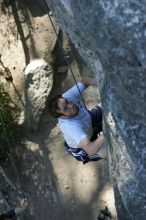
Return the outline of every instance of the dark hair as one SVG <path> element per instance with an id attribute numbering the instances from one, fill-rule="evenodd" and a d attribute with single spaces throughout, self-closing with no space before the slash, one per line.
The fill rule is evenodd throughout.
<path id="1" fill-rule="evenodd" d="M 7 212 L 0 215 L 0 220 L 12 219 L 16 219 L 16 216 L 15 209 L 12 209 Z"/>
<path id="2" fill-rule="evenodd" d="M 57 118 L 63 115 L 62 114 L 62 113 L 59 112 L 58 104 L 58 100 L 61 98 L 63 98 L 62 95 L 57 95 L 57 96 L 50 99 L 48 105 L 48 110 L 51 116 L 55 118 Z"/>
<path id="3" fill-rule="evenodd" d="M 1 214 L 3 215 L 0 215 L 0 220 L 5 220 L 6 219 L 6 215 L 5 214 Z"/>

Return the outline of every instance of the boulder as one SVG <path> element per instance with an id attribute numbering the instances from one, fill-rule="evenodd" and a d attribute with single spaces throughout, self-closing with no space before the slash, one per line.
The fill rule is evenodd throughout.
<path id="1" fill-rule="evenodd" d="M 45 60 L 41 59 L 35 59 L 37 60 L 32 60 L 28 65 L 25 70 L 25 82 L 24 97 L 25 101 L 24 120 L 24 124 L 28 127 L 35 130 L 37 129 L 40 121 L 41 116 L 46 105 L 46 101 L 49 95 L 52 88 L 53 82 L 53 72 L 51 67 Z"/>

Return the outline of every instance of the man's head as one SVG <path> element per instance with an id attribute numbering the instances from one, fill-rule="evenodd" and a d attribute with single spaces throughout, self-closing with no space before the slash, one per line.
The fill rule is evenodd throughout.
<path id="1" fill-rule="evenodd" d="M 59 118 L 59 117 L 64 118 L 71 118 L 77 115 L 79 110 L 79 107 L 71 101 L 70 100 L 65 98 L 60 95 L 57 96 L 57 97 L 50 100 L 48 107 L 49 113 L 50 113 L 52 117 Z"/>

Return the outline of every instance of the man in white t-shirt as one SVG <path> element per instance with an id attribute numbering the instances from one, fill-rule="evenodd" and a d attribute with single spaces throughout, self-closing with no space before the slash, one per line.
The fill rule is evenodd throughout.
<path id="1" fill-rule="evenodd" d="M 61 96 L 60 95 L 50 100 L 49 104 L 48 109 L 50 113 L 53 117 L 58 118 L 60 127 L 65 140 L 67 145 L 72 149 L 82 149 L 89 155 L 93 155 L 98 153 L 100 160 L 106 156 L 106 147 L 104 143 L 104 137 L 102 132 L 97 138 L 97 134 L 102 131 L 102 111 L 100 107 L 96 107 L 89 112 L 84 104 L 79 98 L 80 96 L 79 89 L 81 93 L 91 84 L 91 80 L 89 85 L 87 80 L 83 80 L 74 86 L 66 92 Z M 96 132 L 94 127 L 100 129 Z M 96 85 L 94 80 L 92 84 L 92 85 Z"/>

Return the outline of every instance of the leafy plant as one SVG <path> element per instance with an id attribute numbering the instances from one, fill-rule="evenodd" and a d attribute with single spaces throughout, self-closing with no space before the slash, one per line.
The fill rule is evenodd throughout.
<path id="1" fill-rule="evenodd" d="M 7 140 L 12 138 L 12 137 L 14 133 L 14 122 L 12 114 L 12 110 L 11 103 L 12 103 L 11 99 L 9 95 L 5 90 L 3 85 L 1 82 L 0 87 L 0 158 L 3 159 L 6 157 L 9 151 L 8 146 Z"/>

